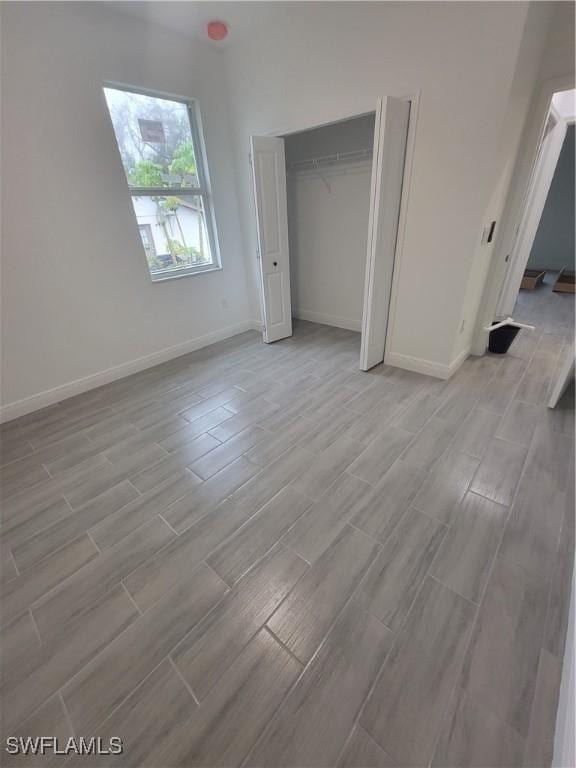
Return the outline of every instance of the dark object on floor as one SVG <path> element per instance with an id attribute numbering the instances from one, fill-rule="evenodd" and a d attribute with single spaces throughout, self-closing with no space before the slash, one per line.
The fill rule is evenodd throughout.
<path id="1" fill-rule="evenodd" d="M 543 281 L 546 273 L 544 270 L 530 269 L 525 269 L 521 284 L 520 289 L 531 290 L 535 289 L 539 283 Z"/>
<path id="2" fill-rule="evenodd" d="M 520 329 L 516 327 L 508 325 L 489 332 L 489 351 L 498 354 L 505 354 L 510 347 Z"/>
<path id="3" fill-rule="evenodd" d="M 570 271 L 563 268 L 559 273 L 553 288 L 554 293 L 555 292 L 575 293 L 575 275 L 574 271 Z"/>

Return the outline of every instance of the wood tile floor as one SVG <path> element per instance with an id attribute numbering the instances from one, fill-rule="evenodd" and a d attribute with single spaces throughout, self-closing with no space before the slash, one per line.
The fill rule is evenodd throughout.
<path id="1" fill-rule="evenodd" d="M 538 319 L 537 332 L 520 334 L 508 356 L 470 358 L 449 383 L 383 366 L 366 375 L 357 370 L 359 336 L 339 329 L 296 321 L 294 337 L 267 347 L 251 332 L 3 425 L 2 624 L 3 735 L 120 736 L 125 744 L 123 756 L 68 759 L 67 764 L 141 766 L 357 766 L 549 766 L 565 636 L 574 544 L 573 490 L 574 410 L 570 392 L 555 413 L 544 407 L 554 368 L 572 332 L 573 297 L 555 295 L 547 292 L 521 296 L 522 316 Z M 64 764 L 57 758 L 16 759 L 15 764 Z"/>

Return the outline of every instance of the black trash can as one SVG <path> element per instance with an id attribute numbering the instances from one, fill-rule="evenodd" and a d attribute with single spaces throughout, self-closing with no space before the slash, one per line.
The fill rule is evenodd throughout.
<path id="1" fill-rule="evenodd" d="M 489 332 L 489 351 L 498 354 L 505 354 L 508 350 L 519 332 L 520 328 L 510 325 L 506 325 Z"/>

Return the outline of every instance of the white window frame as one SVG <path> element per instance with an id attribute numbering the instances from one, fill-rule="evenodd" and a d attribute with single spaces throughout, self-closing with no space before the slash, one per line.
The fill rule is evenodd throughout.
<path id="1" fill-rule="evenodd" d="M 103 87 L 180 103 L 186 105 L 197 167 L 198 187 L 134 187 L 129 184 L 121 157 L 120 161 L 125 174 L 127 187 L 131 197 L 177 196 L 182 197 L 201 197 L 203 204 L 207 233 L 212 259 L 212 264 L 183 267 L 179 269 L 169 268 L 151 273 L 143 246 L 142 247 L 149 276 L 152 282 L 162 282 L 217 271 L 222 269 L 212 194 L 201 117 L 197 99 L 188 99 L 170 94 L 112 82 L 104 82 Z M 138 237 L 141 242 L 140 233 L 136 216 L 133 216 L 137 226 Z M 114 134 L 119 156 L 120 152 L 115 132 Z M 111 121 L 110 111 L 106 108 Z"/>

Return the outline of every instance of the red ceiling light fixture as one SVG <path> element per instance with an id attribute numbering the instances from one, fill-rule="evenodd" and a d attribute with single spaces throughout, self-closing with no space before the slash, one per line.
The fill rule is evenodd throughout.
<path id="1" fill-rule="evenodd" d="M 225 39 L 228 34 L 228 30 L 227 26 L 224 22 L 215 20 L 209 22 L 207 26 L 207 30 L 208 36 L 211 40 L 216 41 L 221 41 Z"/>

